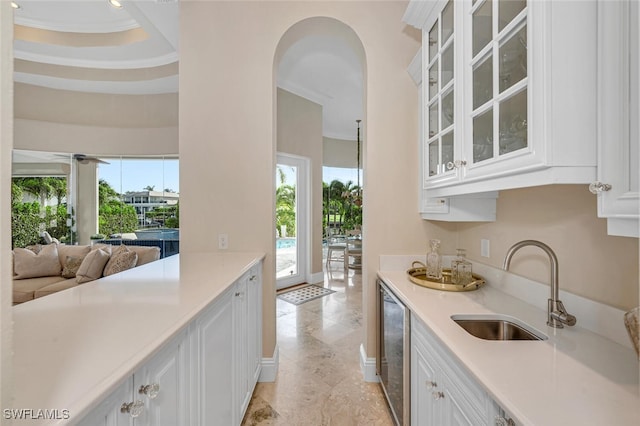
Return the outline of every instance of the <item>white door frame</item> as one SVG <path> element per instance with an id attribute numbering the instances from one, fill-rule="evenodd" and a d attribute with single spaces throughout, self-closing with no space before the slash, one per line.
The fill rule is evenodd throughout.
<path id="1" fill-rule="evenodd" d="M 311 207 L 310 209 L 310 159 L 305 157 L 284 153 L 278 152 L 276 156 L 276 164 L 288 165 L 296 168 L 296 243 L 297 265 L 297 273 L 293 275 L 276 279 L 276 288 L 280 289 L 305 282 L 309 282 L 310 248 L 310 240 L 309 236 Z"/>

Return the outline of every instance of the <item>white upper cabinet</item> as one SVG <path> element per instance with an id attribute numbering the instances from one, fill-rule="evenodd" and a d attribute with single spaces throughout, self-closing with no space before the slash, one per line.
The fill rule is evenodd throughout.
<path id="1" fill-rule="evenodd" d="M 639 237 L 639 164 L 640 112 L 638 106 L 640 96 L 639 55 L 640 46 L 638 29 L 640 9 L 637 1 L 623 0 L 619 1 L 598 1 L 598 42 L 597 46 L 598 58 L 598 180 L 589 187 L 598 196 L 598 216 L 608 218 L 608 233 L 612 235 Z"/>
<path id="2" fill-rule="evenodd" d="M 495 199 L 498 190 L 558 183 L 591 183 L 596 175 L 596 42 L 597 6 L 595 2 L 492 0 L 411 1 L 403 20 L 423 30 L 422 63 L 422 101 L 423 204 L 436 206 L 455 202 L 453 197 L 484 194 L 483 199 Z"/>

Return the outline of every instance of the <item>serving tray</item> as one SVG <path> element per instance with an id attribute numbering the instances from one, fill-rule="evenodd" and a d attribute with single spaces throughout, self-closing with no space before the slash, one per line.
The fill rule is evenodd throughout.
<path id="1" fill-rule="evenodd" d="M 476 290 L 487 282 L 480 276 L 476 274 L 472 274 L 472 281 L 466 285 L 455 284 L 451 282 L 451 269 L 447 268 L 443 268 L 443 278 L 440 280 L 436 280 L 426 277 L 426 267 L 422 262 L 416 261 L 412 263 L 412 268 L 408 269 L 407 272 L 411 281 L 416 284 L 425 287 L 438 290 L 459 292 L 464 291 L 471 291 Z"/>

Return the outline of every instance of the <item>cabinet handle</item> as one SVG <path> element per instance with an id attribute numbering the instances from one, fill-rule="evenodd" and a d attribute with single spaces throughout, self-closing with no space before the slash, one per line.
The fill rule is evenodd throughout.
<path id="1" fill-rule="evenodd" d="M 603 183 L 601 182 L 597 181 L 592 183 L 589 186 L 589 191 L 593 194 L 597 194 L 603 192 L 605 192 L 611 190 L 612 186 L 609 184 Z"/>
<path id="2" fill-rule="evenodd" d="M 121 413 L 127 413 L 133 418 L 137 418 L 143 413 L 144 409 L 144 402 L 140 400 L 138 400 L 131 402 L 127 403 L 123 403 L 120 409 Z"/>
<path id="3" fill-rule="evenodd" d="M 452 170 L 454 168 L 460 168 L 464 166 L 466 166 L 467 163 L 466 160 L 456 160 L 452 162 L 451 161 L 446 164 L 446 166 L 448 170 Z"/>
<path id="4" fill-rule="evenodd" d="M 150 399 L 154 399 L 158 396 L 160 389 L 160 388 L 159 384 L 155 383 L 151 384 L 145 385 L 140 386 L 139 390 L 139 394 L 145 395 Z"/>
<path id="5" fill-rule="evenodd" d="M 426 381 L 426 385 L 428 389 L 432 389 L 437 387 L 437 383 L 433 381 Z"/>
<path id="6" fill-rule="evenodd" d="M 515 422 L 510 418 L 507 419 L 501 416 L 497 416 L 495 419 L 495 425 L 498 426 L 515 426 Z"/>
<path id="7" fill-rule="evenodd" d="M 257 277 L 256 275 L 252 275 L 249 279 L 251 281 L 255 281 Z"/>
<path id="8" fill-rule="evenodd" d="M 244 292 L 236 292 L 235 295 L 236 297 L 240 297 L 244 295 Z"/>
<path id="9" fill-rule="evenodd" d="M 434 400 L 444 399 L 445 395 L 443 392 L 437 391 L 439 392 L 433 392 L 432 395 Z"/>

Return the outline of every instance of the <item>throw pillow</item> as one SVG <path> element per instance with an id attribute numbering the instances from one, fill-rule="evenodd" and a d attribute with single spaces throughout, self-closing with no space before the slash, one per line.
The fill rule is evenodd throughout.
<path id="1" fill-rule="evenodd" d="M 36 254 L 38 254 L 42 249 L 43 245 L 39 244 L 34 244 L 36 245 L 31 245 L 24 247 L 27 249 L 32 251 Z"/>
<path id="2" fill-rule="evenodd" d="M 58 245 L 58 252 L 60 263 L 63 269 L 65 268 L 68 257 L 74 257 L 83 259 L 90 251 L 91 247 L 87 245 Z"/>
<path id="3" fill-rule="evenodd" d="M 122 245 L 113 251 L 112 255 L 104 269 L 103 276 L 109 276 L 123 271 L 135 267 L 138 259 L 138 254 L 128 249 L 125 245 Z"/>
<path id="4" fill-rule="evenodd" d="M 136 268 L 137 267 L 160 259 L 160 247 L 136 246 L 127 246 L 130 251 L 136 252 L 138 256 L 138 260 L 136 264 Z"/>
<path id="5" fill-rule="evenodd" d="M 21 248 L 17 248 L 13 250 L 14 256 L 14 279 L 20 279 L 50 276 L 60 276 L 61 268 L 58 257 L 57 246 L 53 244 L 43 246 L 38 255 L 29 249 Z"/>
<path id="6" fill-rule="evenodd" d="M 85 257 L 66 256 L 65 262 L 62 273 L 62 277 L 67 278 L 75 278 L 79 268 L 83 261 Z"/>
<path id="7" fill-rule="evenodd" d="M 95 280 L 101 277 L 105 266 L 110 257 L 109 253 L 101 249 L 93 250 L 85 256 L 76 274 L 76 283 L 81 284 Z"/>
<path id="8" fill-rule="evenodd" d="M 113 246 L 109 244 L 98 243 L 91 246 L 90 250 L 97 250 L 99 249 L 104 251 L 110 255 L 112 254 L 113 250 Z"/>

